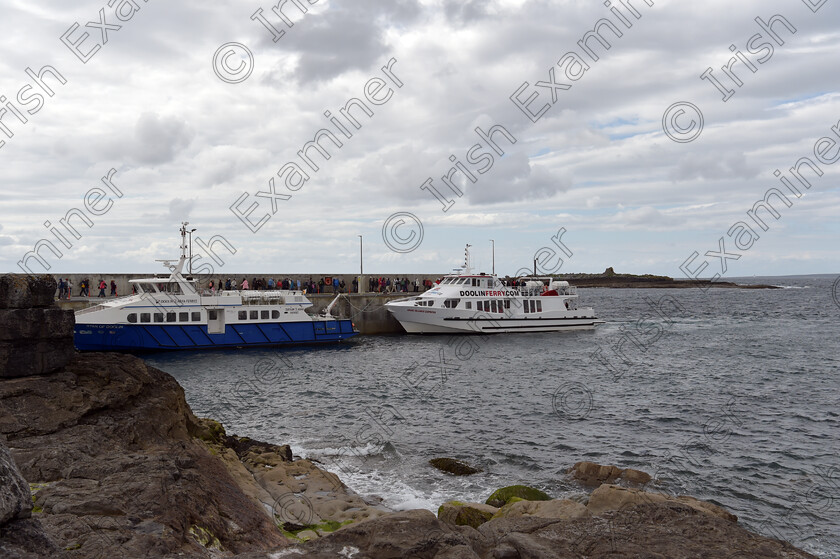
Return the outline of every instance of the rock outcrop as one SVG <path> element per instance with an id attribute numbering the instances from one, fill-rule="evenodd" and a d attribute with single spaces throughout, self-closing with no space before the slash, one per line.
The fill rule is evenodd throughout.
<path id="1" fill-rule="evenodd" d="M 65 555 L 48 535 L 38 520 L 32 517 L 33 506 L 29 486 L 18 470 L 17 466 L 5 444 L 5 438 L 0 434 L 0 557 L 7 559 L 63 559 Z"/>
<path id="2" fill-rule="evenodd" d="M 482 469 L 471 466 L 463 461 L 451 458 L 442 457 L 429 460 L 430 465 L 431 465 L 439 470 L 458 476 L 469 475 L 482 472 Z"/>
<path id="3" fill-rule="evenodd" d="M 731 522 L 737 522 L 737 516 L 730 513 L 722 507 L 712 503 L 687 496 L 673 496 L 657 493 L 644 491 L 639 489 L 622 487 L 608 484 L 603 484 L 591 494 L 587 507 L 590 512 L 596 515 L 608 511 L 622 509 L 642 504 L 674 503 L 687 506 L 702 513 L 712 515 Z"/>
<path id="4" fill-rule="evenodd" d="M 591 515 L 587 507 L 578 502 L 566 499 L 555 499 L 547 501 L 530 501 L 520 500 L 512 502 L 499 509 L 493 518 L 503 518 L 534 517 L 552 519 L 569 519 L 585 517 Z"/>
<path id="5" fill-rule="evenodd" d="M 406 557 L 428 559 L 560 559 L 585 556 L 589 559 L 612 559 L 638 557 L 664 558 L 701 557 L 708 559 L 818 559 L 812 555 L 796 549 L 789 544 L 753 534 L 732 522 L 673 501 L 634 505 L 592 516 L 586 515 L 569 518 L 516 517 L 492 519 L 475 528 L 451 525 L 438 519 L 426 510 L 395 513 L 347 527 L 314 542 L 289 548 L 275 555 L 261 554 L 247 557 L 253 559 L 302 556 L 311 559 L 333 559 L 337 557 L 351 557 L 355 559 L 393 559 Z"/>
<path id="6" fill-rule="evenodd" d="M 72 311 L 60 309 L 54 306 L 55 280 L 49 276 L 7 275 L 0 276 L 0 378 L 7 378 L 50 373 L 66 365 L 74 356 L 73 334 L 74 320 Z"/>
<path id="7" fill-rule="evenodd" d="M 487 504 L 455 501 L 449 501 L 440 506 L 438 510 L 438 519 L 445 523 L 457 526 L 470 526 L 475 528 L 488 521 L 500 510 Z"/>
<path id="8" fill-rule="evenodd" d="M 227 436 L 222 426 L 214 421 L 200 418 L 198 436 L 212 454 L 219 457 L 245 494 L 259 507 L 264 509 L 285 534 L 293 539 L 313 539 L 334 531 L 344 525 L 382 515 L 389 511 L 376 503 L 368 502 L 345 486 L 335 474 L 321 469 L 306 459 L 293 460 L 289 445 L 279 446 L 243 438 Z"/>
<path id="9" fill-rule="evenodd" d="M 192 437 L 198 423 L 186 404 L 182 389 L 170 376 L 131 356 L 112 354 L 79 354 L 64 370 L 53 374 L 0 381 L 0 428 L 24 477 L 38 489 L 34 495 L 37 517 L 58 544 L 86 557 L 97 555 L 144 557 L 180 553 L 202 553 L 213 547 L 235 552 L 264 549 L 287 543 L 264 509 L 248 498 L 222 463 Z"/>
<path id="10" fill-rule="evenodd" d="M 597 487 L 603 484 L 610 484 L 619 480 L 638 485 L 643 485 L 651 482 L 651 476 L 644 472 L 633 469 L 622 469 L 612 465 L 602 465 L 587 461 L 578 462 L 566 472 L 571 474 L 575 480 L 588 487 Z"/>
<path id="11" fill-rule="evenodd" d="M 486 504 L 499 508 L 510 502 L 513 499 L 518 499 L 532 501 L 547 501 L 551 499 L 548 495 L 540 490 L 530 487 L 522 485 L 512 485 L 497 490 L 490 495 L 486 501 Z"/>

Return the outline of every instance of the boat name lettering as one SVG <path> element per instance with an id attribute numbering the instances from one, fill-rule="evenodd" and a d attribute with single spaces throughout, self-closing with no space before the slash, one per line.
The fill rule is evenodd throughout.
<path id="1" fill-rule="evenodd" d="M 462 290 L 460 292 L 460 296 L 485 297 L 495 297 L 514 296 L 518 293 L 514 292 L 510 292 L 493 290 Z"/>

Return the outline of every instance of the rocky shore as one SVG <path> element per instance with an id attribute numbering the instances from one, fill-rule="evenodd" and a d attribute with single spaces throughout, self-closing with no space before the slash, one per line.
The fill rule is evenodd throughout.
<path id="1" fill-rule="evenodd" d="M 284 557 L 351 558 L 508 559 L 571 557 L 608 558 L 628 557 L 781 558 L 793 559 L 814 557 L 787 544 L 751 533 L 738 525 L 737 518 L 716 504 L 658 492 L 646 473 L 585 462 L 570 465 L 568 476 L 582 487 L 579 499 L 556 499 L 534 488 L 514 486 L 498 490 L 483 503 L 443 502 L 437 514 L 424 510 L 391 512 L 376 501 L 357 495 L 333 474 L 291 454 L 289 447 L 229 435 L 217 421 L 194 417 L 176 380 L 133 356 L 113 354 L 76 354 L 66 348 L 72 341 L 72 322 L 51 305 L 55 285 L 49 278 L 0 278 L 0 555 L 3 559 L 149 557 L 272 559 Z M 476 473 L 450 461 L 438 461 L 456 473 Z"/>

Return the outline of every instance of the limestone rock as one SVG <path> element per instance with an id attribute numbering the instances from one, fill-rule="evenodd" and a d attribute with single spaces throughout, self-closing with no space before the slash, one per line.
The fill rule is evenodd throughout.
<path id="1" fill-rule="evenodd" d="M 4 437 L 0 434 L 0 557 L 12 559 L 64 558 L 63 554 L 45 531 L 38 519 L 32 517 L 33 505 L 28 484 L 21 475 L 5 443 Z"/>
<path id="2" fill-rule="evenodd" d="M 737 522 L 737 517 L 718 505 L 691 497 L 685 496 L 674 497 L 657 493 L 647 492 L 640 489 L 622 487 L 614 485 L 604 484 L 597 489 L 591 494 L 587 508 L 592 515 L 599 515 L 607 511 L 627 509 L 640 504 L 677 503 L 687 506 L 702 513 L 711 515 L 732 522 Z"/>
<path id="3" fill-rule="evenodd" d="M 493 517 L 499 510 L 495 507 L 480 503 L 474 503 L 454 501 L 449 501 L 440 506 L 438 510 L 438 519 L 448 524 L 459 526 L 468 526 L 476 528 Z"/>
<path id="4" fill-rule="evenodd" d="M 513 485 L 496 490 L 486 501 L 486 504 L 499 508 L 510 502 L 511 498 L 517 498 L 532 501 L 547 501 L 551 499 L 547 494 L 537 489 L 522 485 Z"/>
<path id="5" fill-rule="evenodd" d="M 444 458 L 436 458 L 429 460 L 430 465 L 440 470 L 457 476 L 470 475 L 481 472 L 481 468 L 476 468 L 462 461 L 455 459 L 442 457 Z"/>
<path id="6" fill-rule="evenodd" d="M 477 534 L 473 528 L 453 526 L 440 521 L 431 512 L 424 510 L 411 510 L 406 512 L 393 513 L 374 519 L 351 525 L 310 543 L 288 549 L 283 557 L 295 558 L 294 551 L 298 551 L 308 559 L 334 559 L 338 557 L 351 557 L 355 559 L 371 559 L 424 558 L 475 559 L 478 555 L 473 550 L 481 545 Z"/>
<path id="7" fill-rule="evenodd" d="M 586 486 L 591 487 L 597 487 L 603 484 L 610 484 L 620 479 L 638 485 L 643 485 L 651 481 L 651 476 L 644 472 L 632 469 L 622 469 L 612 465 L 601 465 L 593 462 L 585 461 L 577 463 L 566 472 L 572 474 L 574 479 Z"/>
<path id="8" fill-rule="evenodd" d="M 51 276 L 6 275 L 0 276 L 0 379 L 45 374 L 56 371 L 68 363 L 75 353 L 73 341 L 74 313 L 53 307 L 56 282 Z"/>
<path id="9" fill-rule="evenodd" d="M 74 324 L 74 315 L 72 311 L 55 308 L 30 308 L 28 309 L 0 309 L 0 378 L 10 378 L 51 373 L 66 365 L 73 358 L 75 351 L 73 340 Z"/>
<path id="10" fill-rule="evenodd" d="M 645 472 L 638 470 L 628 468 L 623 470 L 620 479 L 624 480 L 630 483 L 637 485 L 644 485 L 648 483 L 652 480 L 651 476 Z"/>
<path id="11" fill-rule="evenodd" d="M 588 509 L 582 504 L 575 501 L 564 499 L 556 499 L 548 501 L 530 501 L 520 500 L 512 502 L 499 509 L 494 518 L 534 517 L 552 519 L 569 519 L 585 517 L 591 515 Z"/>
<path id="12" fill-rule="evenodd" d="M 36 504 L 44 511 L 37 517 L 59 546 L 79 548 L 84 556 L 160 557 L 180 554 L 209 557 L 217 539 L 219 549 L 235 553 L 288 545 L 264 508 L 243 492 L 223 463 L 190 435 L 197 421 L 185 403 L 183 391 L 172 377 L 134 357 L 116 354 L 80 354 L 59 373 L 0 381 L 0 432 L 8 436 L 10 448 L 23 476 L 31 483 L 48 483 L 36 496 Z M 196 533 L 204 534 L 211 547 L 207 548 L 189 532 L 194 525 Z"/>
<path id="13" fill-rule="evenodd" d="M 0 309 L 14 309 L 43 308 L 52 306 L 55 300 L 55 295 L 57 288 L 57 282 L 52 276 L 46 275 L 0 274 Z"/>
<path id="14" fill-rule="evenodd" d="M 24 519 L 30 517 L 32 506 L 28 484 L 21 475 L 8 449 L 4 443 L 4 439 L 0 435 L 0 526 L 14 519 Z"/>
<path id="15" fill-rule="evenodd" d="M 789 544 L 750 533 L 735 523 L 701 512 L 676 501 L 639 504 L 631 508 L 606 512 L 596 517 L 585 516 L 567 519 L 530 517 L 496 518 L 484 523 L 477 529 L 443 523 L 427 511 L 410 511 L 391 514 L 349 526 L 311 542 L 294 546 L 273 554 L 248 555 L 247 559 L 289 558 L 326 559 L 349 557 L 356 559 L 394 559 L 406 557 L 428 559 L 560 559 L 585 556 L 589 559 L 615 559 L 629 557 L 666 558 L 701 557 L 709 559 L 755 558 L 768 559 L 817 559 L 812 555 L 799 550 Z"/>

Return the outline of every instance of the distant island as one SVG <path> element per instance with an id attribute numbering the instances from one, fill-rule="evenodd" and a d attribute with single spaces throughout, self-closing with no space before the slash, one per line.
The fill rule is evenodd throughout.
<path id="1" fill-rule="evenodd" d="M 776 286 L 759 284 L 755 285 L 741 285 L 727 281 L 712 281 L 707 279 L 689 280 L 691 279 L 679 280 L 666 276 L 648 274 L 642 275 L 616 273 L 612 267 L 608 267 L 603 273 L 598 274 L 576 273 L 558 275 L 558 278 L 566 280 L 578 287 L 631 288 L 684 288 L 703 287 L 753 289 L 776 289 Z"/>

